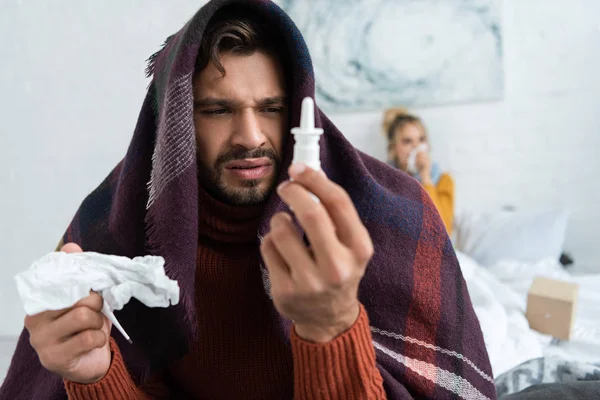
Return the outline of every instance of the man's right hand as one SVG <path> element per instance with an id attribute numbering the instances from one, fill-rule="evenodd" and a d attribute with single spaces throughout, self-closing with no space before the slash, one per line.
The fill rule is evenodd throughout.
<path id="1" fill-rule="evenodd" d="M 46 369 L 59 375 L 73 382 L 87 384 L 96 382 L 102 379 L 108 371 L 111 363 L 111 354 L 109 342 L 111 323 L 101 312 L 103 301 L 102 297 L 96 293 L 92 293 L 87 297 L 81 300 L 73 306 L 63 310 L 43 312 L 32 316 L 25 316 L 25 326 L 30 335 L 30 343 L 37 353 L 41 363 Z M 68 253 L 82 252 L 81 248 L 72 242 L 64 246 L 61 250 Z"/>

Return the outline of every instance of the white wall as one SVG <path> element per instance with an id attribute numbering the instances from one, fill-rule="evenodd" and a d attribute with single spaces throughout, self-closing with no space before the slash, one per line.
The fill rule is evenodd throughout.
<path id="1" fill-rule="evenodd" d="M 0 6 L 0 55 L 0 114 L 0 242 L 3 264 L 0 269 L 0 335 L 16 335 L 22 327 L 23 312 L 11 277 L 55 246 L 83 197 L 103 179 L 112 166 L 124 155 L 148 82 L 143 78 L 144 60 L 194 13 L 202 1 L 183 0 L 173 1 L 82 1 L 4 0 Z M 600 224 L 598 172 L 600 165 L 595 153 L 599 146 L 600 106 L 600 56 L 598 52 L 600 3 L 594 0 L 504 0 L 506 95 L 504 102 L 416 110 L 430 128 L 436 159 L 455 175 L 459 205 L 571 205 L 573 212 L 567 243 L 578 261 L 589 263 L 600 261 L 600 250 L 592 238 L 592 226 Z M 380 113 L 331 116 L 355 145 L 376 156 L 384 157 L 385 142 L 379 131 Z"/>
<path id="2" fill-rule="evenodd" d="M 53 1 L 39 0 L 3 0 L 0 4 L 0 97 L 0 250 L 4 260 L 0 270 L 0 335 L 15 335 L 21 330 L 23 313 L 12 277 L 36 259 L 54 249 L 83 198 L 100 183 L 114 165 L 123 157 L 132 134 L 148 82 L 144 77 L 145 60 L 156 51 L 168 36 L 180 28 L 197 10 L 201 2 L 192 0 L 179 0 L 175 2 L 135 0 L 120 1 L 70 0 Z"/>
<path id="3" fill-rule="evenodd" d="M 422 117 L 429 128 L 435 159 L 454 175 L 456 183 L 458 208 L 515 206 L 520 207 L 569 207 L 572 212 L 568 229 L 566 247 L 583 267 L 600 271 L 600 248 L 597 243 L 599 236 L 594 233 L 600 223 L 600 158 L 597 153 L 600 147 L 600 53 L 597 48 L 600 43 L 600 3 L 596 0 L 504 0 L 505 99 L 497 103 L 418 109 L 412 110 Z M 381 112 L 356 115 L 335 115 L 331 118 L 356 146 L 379 158 L 385 157 L 385 140 L 380 131 Z"/>

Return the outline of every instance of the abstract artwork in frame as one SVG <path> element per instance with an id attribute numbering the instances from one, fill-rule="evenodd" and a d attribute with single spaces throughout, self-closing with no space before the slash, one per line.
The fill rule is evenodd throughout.
<path id="1" fill-rule="evenodd" d="M 377 110 L 391 106 L 430 106 L 502 100 L 504 90 L 501 15 L 501 0 L 275 0 L 289 14 L 301 31 L 310 50 L 316 77 L 316 101 L 326 111 L 354 111 Z"/>

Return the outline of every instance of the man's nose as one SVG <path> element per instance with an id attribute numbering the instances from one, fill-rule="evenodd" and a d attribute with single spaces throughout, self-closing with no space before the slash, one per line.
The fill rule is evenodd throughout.
<path id="1" fill-rule="evenodd" d="M 265 143 L 266 139 L 262 131 L 258 115 L 251 109 L 245 109 L 238 114 L 236 120 L 234 129 L 235 129 L 232 139 L 232 145 L 237 146 L 242 146 L 245 148 L 250 149 L 259 148 Z"/>

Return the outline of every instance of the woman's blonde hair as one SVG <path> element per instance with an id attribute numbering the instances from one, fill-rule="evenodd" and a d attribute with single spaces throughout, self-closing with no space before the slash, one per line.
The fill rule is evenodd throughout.
<path id="1" fill-rule="evenodd" d="M 405 108 L 399 107 L 387 109 L 384 113 L 382 128 L 388 142 L 388 161 L 394 163 L 394 165 L 398 166 L 397 157 L 394 150 L 396 135 L 397 130 L 408 124 L 413 124 L 427 137 L 427 132 L 425 127 L 420 118 L 412 114 Z"/>

